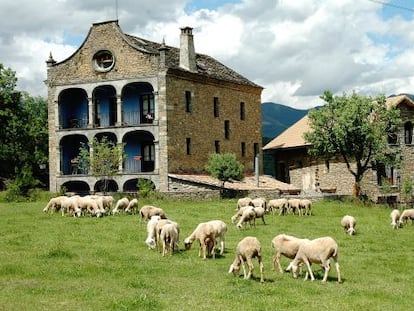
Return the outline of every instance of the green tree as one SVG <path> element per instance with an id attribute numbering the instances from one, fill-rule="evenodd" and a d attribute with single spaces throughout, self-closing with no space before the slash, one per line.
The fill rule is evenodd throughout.
<path id="1" fill-rule="evenodd" d="M 5 68 L 0 62 L 0 170 L 0 176 L 10 179 L 16 180 L 15 191 L 19 192 L 17 188 L 21 189 L 23 194 L 28 191 L 24 190 L 36 185 L 39 185 L 41 180 L 43 184 L 47 183 L 46 166 L 48 159 L 47 105 L 46 100 L 39 97 L 34 98 L 24 92 L 20 92 L 16 90 L 17 79 L 14 71 L 9 68 Z"/>
<path id="2" fill-rule="evenodd" d="M 222 181 L 222 186 L 223 188 L 226 181 L 235 180 L 242 180 L 244 177 L 244 167 L 236 158 L 235 154 L 231 153 L 217 154 L 219 153 L 213 153 L 209 155 L 209 159 L 207 164 L 205 167 L 206 171 L 214 177 L 221 181 Z"/>
<path id="3" fill-rule="evenodd" d="M 398 151 L 391 149 L 388 143 L 388 137 L 394 134 L 401 123 L 399 110 L 394 107 L 387 107 L 384 95 L 374 98 L 357 95 L 354 91 L 351 95 L 334 96 L 330 91 L 325 91 L 321 97 L 326 103 L 322 108 L 309 111 L 309 123 L 311 130 L 303 135 L 305 140 L 311 144 L 309 151 L 311 155 L 319 156 L 327 160 L 337 156 L 342 157 L 349 171 L 354 177 L 354 196 L 360 196 L 360 184 L 366 171 L 376 163 L 381 163 L 387 165 L 397 165 L 400 159 Z"/>
<path id="4" fill-rule="evenodd" d="M 94 138 L 92 142 L 88 144 L 81 143 L 81 145 L 77 159 L 78 163 L 78 168 L 83 172 L 96 177 L 98 179 L 103 178 L 103 191 L 107 192 L 108 181 L 114 177 L 119 171 L 119 167 L 123 160 L 124 156 L 124 144 L 118 144 L 112 141 L 108 140 L 105 135 L 101 140 Z M 93 149 L 93 153 L 89 151 Z"/>

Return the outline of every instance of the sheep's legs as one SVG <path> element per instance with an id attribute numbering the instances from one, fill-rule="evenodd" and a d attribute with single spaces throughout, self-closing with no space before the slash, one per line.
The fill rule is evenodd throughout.
<path id="1" fill-rule="evenodd" d="M 310 275 L 311 281 L 314 281 L 315 280 L 311 267 L 311 266 L 309 262 L 310 261 L 306 261 L 305 263 L 307 268 L 307 273 L 306 271 L 305 279 L 303 280 L 307 280 Z"/>

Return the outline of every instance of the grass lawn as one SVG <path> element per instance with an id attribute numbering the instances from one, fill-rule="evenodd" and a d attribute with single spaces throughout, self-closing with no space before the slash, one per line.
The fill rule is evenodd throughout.
<path id="1" fill-rule="evenodd" d="M 239 230 L 229 221 L 236 206 L 236 200 L 193 202 L 164 201 L 140 202 L 140 206 L 149 203 L 163 208 L 169 217 L 179 223 L 181 231 L 180 240 L 184 240 L 200 222 L 215 219 L 224 220 L 228 225 L 225 254 L 214 259 L 208 258 L 204 261 L 199 258 L 197 242 L 189 251 L 185 251 L 181 242 L 180 251 L 171 256 L 163 257 L 156 251 L 148 249 L 144 242 L 146 237 L 146 224 L 140 223 L 138 215 L 108 216 L 100 219 L 88 217 L 79 218 L 63 217 L 59 214 L 45 214 L 41 211 L 47 202 L 0 204 L 0 310 L 249 310 L 411 310 L 414 299 L 413 283 L 414 279 L 414 249 L 413 244 L 414 226 L 410 224 L 399 230 L 391 230 L 389 215 L 391 208 L 376 206 L 363 206 L 345 202 L 320 201 L 313 205 L 313 216 L 287 216 L 267 215 L 265 226 L 258 220 L 256 228 Z M 280 274 L 276 271 L 271 271 L 272 250 L 270 245 L 273 237 L 281 232 L 310 239 L 330 235 L 339 243 L 339 258 L 343 284 L 337 284 L 335 268 L 333 264 L 326 284 L 321 283 L 323 272 L 319 266 L 313 265 L 317 280 L 313 282 L 293 279 L 289 273 Z M 257 261 L 255 261 L 255 278 L 248 280 L 228 274 L 229 267 L 233 260 L 235 246 L 241 238 L 248 235 L 255 236 L 261 241 L 265 268 L 265 284 L 259 283 Z M 357 234 L 353 236 L 346 235 L 340 225 L 341 217 L 346 214 L 353 215 L 357 221 Z M 289 261 L 283 257 L 281 266 L 286 267 Z"/>

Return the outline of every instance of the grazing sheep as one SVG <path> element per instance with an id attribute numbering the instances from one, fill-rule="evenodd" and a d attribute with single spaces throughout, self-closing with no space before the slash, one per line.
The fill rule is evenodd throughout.
<path id="1" fill-rule="evenodd" d="M 264 218 L 264 216 L 266 212 L 265 208 L 264 208 L 260 206 L 257 206 L 253 208 L 253 210 L 255 213 L 255 218 L 261 218 L 264 225 L 266 224 Z"/>
<path id="2" fill-rule="evenodd" d="M 300 209 L 301 199 L 293 198 L 295 199 L 289 199 L 288 202 L 288 209 L 291 213 L 295 215 L 297 211 L 298 215 L 301 215 Z"/>
<path id="3" fill-rule="evenodd" d="M 220 256 L 224 253 L 225 244 L 224 243 L 224 237 L 227 230 L 227 225 L 223 221 L 219 220 L 213 220 L 208 222 L 198 224 L 194 231 L 185 239 L 184 243 L 187 250 L 191 248 L 192 243 L 196 240 L 199 240 L 200 243 L 199 256 L 201 255 L 201 250 L 203 253 L 202 258 L 206 259 L 207 248 L 206 244 L 206 238 L 208 238 L 220 241 Z"/>
<path id="4" fill-rule="evenodd" d="M 302 199 L 300 202 L 300 210 L 302 215 L 308 215 L 308 216 L 312 215 L 312 201 L 308 199 Z"/>
<path id="5" fill-rule="evenodd" d="M 414 219 L 414 209 L 404 209 L 400 216 L 399 223 L 401 226 L 409 220 L 410 218 L 412 223 Z"/>
<path id="6" fill-rule="evenodd" d="M 103 207 L 104 207 L 106 213 L 110 211 L 112 208 L 114 200 L 113 196 L 109 195 L 104 195 L 106 196 L 102 196 Z"/>
<path id="7" fill-rule="evenodd" d="M 210 254 L 215 260 L 215 240 L 210 237 L 206 237 L 204 241 L 204 243 L 206 246 L 206 250 L 207 254 Z"/>
<path id="8" fill-rule="evenodd" d="M 128 207 L 129 201 L 129 199 L 125 197 L 120 199 L 119 199 L 116 204 L 114 209 L 112 210 L 112 214 L 114 215 L 119 213 L 120 211 L 121 210 L 126 211 L 124 210 Z"/>
<path id="9" fill-rule="evenodd" d="M 349 215 L 345 215 L 342 219 L 341 222 L 341 226 L 344 228 L 345 232 L 349 234 L 350 235 L 354 235 L 356 232 L 355 225 L 356 227 L 356 221 L 354 217 Z"/>
<path id="10" fill-rule="evenodd" d="M 46 206 L 42 211 L 46 213 L 50 211 L 55 212 L 59 211 L 61 208 L 63 200 L 65 200 L 68 198 L 65 196 L 60 196 L 52 198 L 51 198 Z"/>
<path id="11" fill-rule="evenodd" d="M 160 219 L 156 225 L 155 228 L 155 242 L 157 246 L 157 248 L 161 253 L 162 249 L 162 242 L 160 237 L 161 231 L 164 225 L 169 224 L 173 224 L 177 227 L 178 231 L 178 233 L 180 233 L 179 230 L 180 231 L 179 227 L 177 223 L 169 219 Z M 154 216 L 160 217 L 162 217 L 158 215 L 156 215 Z"/>
<path id="12" fill-rule="evenodd" d="M 309 240 L 296 237 L 284 234 L 279 234 L 272 239 L 271 246 L 275 250 L 275 254 L 272 260 L 272 270 L 276 269 L 275 268 L 275 263 L 277 263 L 279 272 L 283 274 L 283 271 L 280 262 L 281 254 L 290 259 L 294 259 L 298 251 L 300 245 L 304 242 Z"/>
<path id="13" fill-rule="evenodd" d="M 98 202 L 94 199 L 89 196 L 84 196 L 86 197 L 77 197 L 77 203 L 79 208 L 81 209 L 83 214 L 88 213 L 92 216 L 101 217 L 102 215 L 102 211 L 98 204 Z"/>
<path id="14" fill-rule="evenodd" d="M 400 226 L 401 225 L 400 220 L 400 211 L 398 209 L 394 209 L 390 214 L 391 221 L 391 225 L 393 229 L 398 229 Z"/>
<path id="15" fill-rule="evenodd" d="M 242 198 L 238 199 L 237 204 L 237 209 L 235 210 L 238 210 L 243 207 L 246 206 L 253 206 L 252 199 L 248 197 L 244 197 L 246 198 Z"/>
<path id="16" fill-rule="evenodd" d="M 172 223 L 166 223 L 162 228 L 160 234 L 160 239 L 162 242 L 163 246 L 162 255 L 164 256 L 169 252 L 171 256 L 174 252 L 176 245 L 178 245 L 179 237 L 179 232 L 178 227 L 176 224 Z"/>
<path id="17" fill-rule="evenodd" d="M 147 237 L 145 242 L 148 246 L 150 249 L 154 249 L 156 246 L 156 226 L 161 218 L 160 216 L 156 215 L 157 216 L 152 216 L 148 223 L 147 224 Z"/>
<path id="18" fill-rule="evenodd" d="M 152 217 L 150 216 L 159 215 L 162 219 L 166 219 L 167 218 L 165 213 L 163 209 L 153 206 L 149 205 L 145 205 L 141 207 L 140 212 L 141 220 L 147 221 Z"/>
<path id="19" fill-rule="evenodd" d="M 252 260 L 253 258 L 257 257 L 259 265 L 260 273 L 260 282 L 263 283 L 264 281 L 264 266 L 262 261 L 261 246 L 260 241 L 255 237 L 251 237 L 249 236 L 242 239 L 238 244 L 236 248 L 235 254 L 235 258 L 229 269 L 229 273 L 232 273 L 237 276 L 240 269 L 240 265 L 242 265 L 244 275 L 244 279 L 249 279 L 253 273 L 254 267 Z M 246 273 L 245 262 L 246 262 L 250 270 Z"/>
<path id="20" fill-rule="evenodd" d="M 262 198 L 256 198 L 252 200 L 253 206 L 256 207 L 261 207 L 266 211 L 264 212 L 268 212 L 267 207 L 267 203 L 266 199 Z"/>
<path id="21" fill-rule="evenodd" d="M 330 257 L 334 260 L 336 268 L 338 280 L 338 284 L 342 282 L 340 272 L 338 258 L 338 246 L 336 242 L 333 238 L 329 237 L 322 237 L 310 241 L 306 241 L 302 243 L 299 247 L 298 251 L 294 259 L 290 264 L 288 268 L 292 270 L 293 276 L 295 278 L 297 278 L 297 273 L 299 264 L 304 263 L 307 268 L 307 272 L 305 278 L 307 281 L 309 274 L 312 282 L 315 279 L 311 268 L 311 263 L 315 263 L 320 264 L 325 271 L 324 276 L 322 281 L 324 284 L 327 280 L 328 274 L 330 270 Z"/>
<path id="22" fill-rule="evenodd" d="M 255 228 L 255 224 L 256 214 L 254 210 L 254 207 L 248 207 L 244 209 L 238 223 L 237 222 L 236 227 L 240 229 L 242 228 L 244 223 L 249 223 L 249 226 L 252 227 L 252 223 Z"/>
<path id="23" fill-rule="evenodd" d="M 82 212 L 78 204 L 78 200 L 79 198 L 78 196 L 75 196 L 71 197 L 67 197 L 63 200 L 61 202 L 61 212 L 63 217 L 65 214 L 66 213 L 75 217 L 80 217 L 82 213 Z"/>
<path id="24" fill-rule="evenodd" d="M 269 211 L 273 213 L 273 214 L 277 211 L 275 210 L 279 210 L 279 215 L 283 215 L 287 214 L 288 208 L 288 200 L 285 198 L 281 198 L 279 199 L 274 199 L 269 201 L 268 203 L 268 207 Z"/>
<path id="25" fill-rule="evenodd" d="M 130 212 L 134 214 L 135 214 L 137 209 L 138 209 L 138 200 L 135 198 L 131 200 L 125 210 L 125 212 L 129 213 Z"/>

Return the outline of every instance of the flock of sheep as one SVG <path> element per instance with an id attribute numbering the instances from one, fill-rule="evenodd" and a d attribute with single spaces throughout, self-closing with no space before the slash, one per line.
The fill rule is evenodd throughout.
<path id="1" fill-rule="evenodd" d="M 284 273 L 279 260 L 282 255 L 292 260 L 285 271 L 290 271 L 295 279 L 299 269 L 303 264 L 306 268 L 305 280 L 309 278 L 315 280 L 311 267 L 312 262 L 318 264 L 324 269 L 324 276 L 321 282 L 326 282 L 330 268 L 331 257 L 335 263 L 338 283 L 342 283 L 338 259 L 338 245 L 334 239 L 328 236 L 311 240 L 284 234 L 279 234 L 273 238 L 271 243 L 274 253 L 272 260 L 272 270 L 275 270 L 276 263 L 279 272 Z M 98 217 L 108 214 L 116 215 L 122 211 L 126 213 L 136 213 L 138 209 L 138 200 L 123 198 L 117 201 L 113 208 L 114 200 L 112 196 L 104 196 L 91 195 L 83 197 L 77 196 L 68 197 L 62 196 L 52 198 L 43 210 L 45 212 L 60 212 L 64 215 L 70 215 L 76 217 L 87 214 Z M 243 198 L 238 200 L 236 212 L 231 218 L 231 223 L 236 223 L 236 227 L 240 229 L 247 226 L 255 226 L 256 217 L 262 219 L 263 224 L 265 224 L 264 216 L 270 213 L 282 215 L 312 215 L 312 202 L 307 199 L 289 199 L 283 198 L 267 201 L 262 198 Z M 180 232 L 178 223 L 167 218 L 166 214 L 162 208 L 144 204 L 139 211 L 141 221 L 146 222 L 147 236 L 145 243 L 151 249 L 157 249 L 164 256 L 168 254 L 172 255 L 178 248 Z M 192 233 L 184 239 L 184 246 L 187 251 L 196 240 L 199 244 L 199 256 L 206 259 L 208 255 L 215 259 L 216 249 L 216 244 L 220 244 L 220 256 L 225 250 L 225 235 L 228 229 L 226 223 L 220 220 L 214 220 L 198 224 Z M 260 281 L 264 282 L 264 270 L 261 244 L 256 237 L 249 236 L 244 238 L 237 244 L 234 260 L 230 266 L 229 272 L 238 275 L 241 267 L 243 269 L 244 279 L 249 279 L 254 271 L 253 259 L 257 257 L 260 274 Z M 414 220 L 414 209 L 407 209 L 401 212 L 395 208 L 390 215 L 392 228 L 396 229 L 402 227 L 409 219 Z M 347 234 L 352 235 L 356 233 L 356 221 L 353 216 L 345 215 L 341 220 L 341 225 Z"/>

